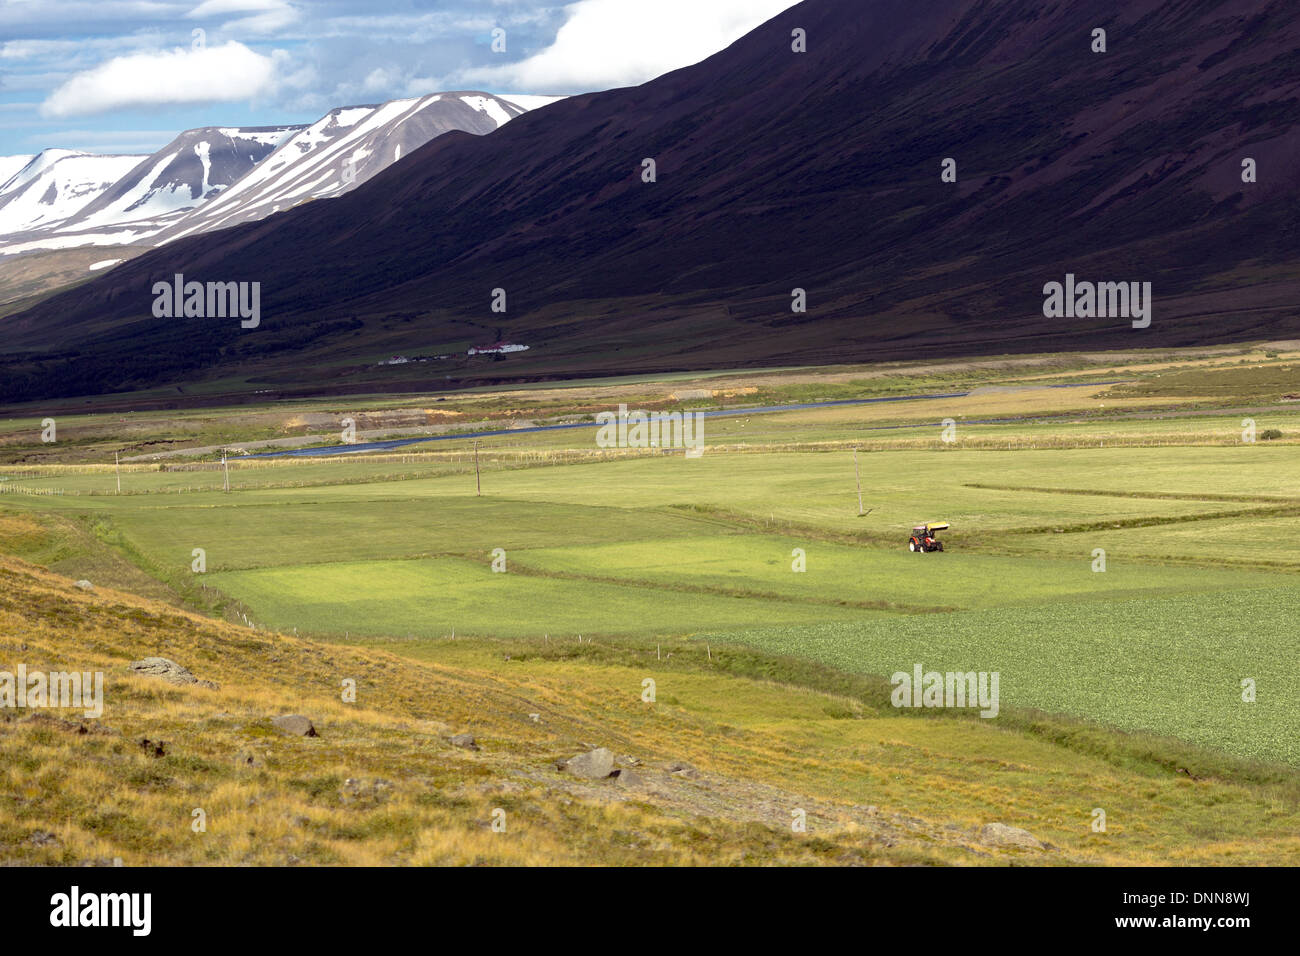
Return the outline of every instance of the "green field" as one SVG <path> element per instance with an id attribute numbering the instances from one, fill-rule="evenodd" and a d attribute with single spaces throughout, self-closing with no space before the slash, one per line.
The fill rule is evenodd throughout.
<path id="1" fill-rule="evenodd" d="M 1283 441 L 1242 442 L 1239 400 L 1270 401 L 1260 388 L 1294 388 L 1291 364 L 1261 379 L 1230 362 L 1224 380 L 1241 394 L 1217 393 L 1214 373 L 1194 362 L 1170 380 L 1184 415 L 1130 403 L 1163 399 L 1158 372 L 1136 373 L 1139 386 L 1056 391 L 1025 384 L 953 401 L 834 407 L 759 415 L 747 410 L 709 421 L 704 458 L 599 452 L 587 430 L 511 435 L 481 441 L 481 496 L 469 443 L 455 440 L 384 455 L 233 463 L 229 495 L 219 465 L 133 465 L 118 476 L 110 466 L 0 464 L 0 510 L 57 525 L 68 541 L 27 555 L 51 566 L 138 588 L 141 573 L 178 602 L 262 627 L 341 640 L 399 639 L 419 655 L 448 638 L 541 642 L 593 639 L 651 649 L 663 641 L 751 647 L 772 655 L 813 660 L 847 673 L 884 676 L 922 662 L 927 669 L 1000 671 L 1004 708 L 1034 709 L 1170 737 L 1248 759 L 1299 766 L 1300 698 L 1294 693 L 1300 565 L 1300 408 L 1278 401 L 1250 415 L 1283 433 Z M 908 528 L 925 519 L 950 521 L 946 553 L 914 556 L 905 549 Z M 815 385 L 766 385 L 768 399 L 817 398 Z M 959 422 L 956 442 L 944 443 L 934 422 L 947 415 Z M 528 398 L 538 407 L 558 408 L 563 398 L 550 393 Z M 824 386 L 821 398 L 854 391 L 852 381 Z M 1256 681 L 1258 700 L 1241 701 L 1244 678 Z M 194 548 L 206 553 L 206 573 L 191 571 Z M 1218 410 L 1188 393 L 1217 395 Z M 857 474 L 867 515 L 858 515 Z M 22 557 L 21 533 L 7 547 Z"/>
<path id="2" fill-rule="evenodd" d="M 575 635 L 652 637 L 693 633 L 702 628 L 743 628 L 758 619 L 793 627 L 829 620 L 856 622 L 862 614 L 824 606 L 709 595 L 681 595 L 641 585 L 617 585 L 491 572 L 486 557 L 480 564 L 449 558 L 424 561 L 382 561 L 289 567 L 214 574 L 209 583 L 254 609 L 259 621 L 284 631 L 295 627 L 314 633 L 338 633 L 339 626 L 347 626 L 353 634 L 368 636 L 395 635 L 437 638 L 449 635 L 572 639 Z"/>
<path id="3" fill-rule="evenodd" d="M 741 641 L 767 651 L 786 653 L 794 640 L 801 655 L 846 670 L 875 674 L 910 673 L 917 662 L 927 670 L 1000 673 L 1000 703 L 1089 718 L 1123 729 L 1173 735 L 1203 746 L 1253 758 L 1300 766 L 1300 705 L 1295 696 L 1297 652 L 1300 648 L 1294 624 L 1300 612 L 1300 587 L 1228 590 L 1146 600 L 1116 600 L 998 608 L 934 617 L 910 617 L 793 629 L 776 627 L 708 635 L 712 641 Z M 1243 702 L 1242 679 L 1255 680 L 1257 700 Z"/>

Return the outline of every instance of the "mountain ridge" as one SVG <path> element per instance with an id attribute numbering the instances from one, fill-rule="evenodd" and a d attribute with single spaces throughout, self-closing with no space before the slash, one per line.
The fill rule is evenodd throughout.
<path id="1" fill-rule="evenodd" d="M 270 326 L 252 335 L 209 323 L 190 326 L 173 361 L 192 377 L 239 369 L 262 383 L 316 383 L 328 352 L 335 386 L 383 388 L 363 354 L 508 337 L 533 347 L 490 373 L 534 376 L 972 354 L 1181 345 L 1296 336 L 1298 181 L 1284 157 L 1300 151 L 1293 49 L 1300 45 L 1300 13 L 1272 0 L 1191 3 L 1013 0 L 991 9 L 970 0 L 941 0 L 922 11 L 903 1 L 804 0 L 707 60 L 637 87 L 573 97 L 482 139 L 449 133 L 345 196 L 153 252 L 7 322 L 21 344 L 59 315 L 61 342 L 84 362 L 77 388 L 124 390 L 168 378 L 117 350 L 110 371 L 96 351 L 125 328 L 138 345 L 178 350 L 177 330 L 152 321 L 133 290 L 174 272 L 261 283 Z M 1072 273 L 1089 279 L 1153 282 L 1156 320 L 1140 334 L 1124 319 L 1048 320 L 1042 314 L 1044 284 Z M 1265 171 L 1253 190 L 1240 181 L 1242 156 L 1254 156 Z M 498 287 L 510 294 L 507 314 L 493 314 L 489 298 Z M 1108 53 L 1089 50 L 1096 28 L 1108 30 Z M 642 159 L 656 159 L 657 182 L 641 182 Z M 941 162 L 956 158 L 957 182 L 941 180 Z M 807 54 L 790 48 L 795 28 L 807 31 Z M 355 369 L 338 370 L 339 353 L 358 353 Z M 806 290 L 808 311 L 791 311 L 797 289 Z"/>
<path id="2" fill-rule="evenodd" d="M 341 194 L 439 134 L 458 128 L 483 135 L 526 111 L 515 102 L 476 91 L 461 91 L 334 108 L 313 124 L 237 127 L 214 125 L 185 130 L 154 154 L 133 157 L 139 162 L 108 185 L 82 186 L 83 198 L 60 209 L 58 214 L 34 221 L 13 219 L 9 228 L 0 229 L 0 255 L 92 245 L 161 245 L 174 239 L 259 218 L 302 201 Z M 339 165 L 320 166 L 317 151 L 327 153 L 364 127 L 366 134 L 353 152 L 357 157 L 351 179 L 344 182 Z M 8 182 L 50 156 L 49 165 L 67 157 L 96 157 L 75 151 L 48 148 L 30 159 Z M 298 190 L 278 189 L 264 159 L 293 187 L 304 166 L 319 166 L 315 180 L 296 183 Z M 252 184 L 255 201 L 239 203 L 226 201 Z M 5 191 L 0 191 L 0 222 L 4 221 Z"/>

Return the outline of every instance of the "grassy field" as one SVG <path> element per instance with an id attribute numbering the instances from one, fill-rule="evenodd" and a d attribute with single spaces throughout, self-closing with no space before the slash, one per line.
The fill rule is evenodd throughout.
<path id="1" fill-rule="evenodd" d="M 862 616 L 842 608 L 708 594 L 679 595 L 637 582 L 624 585 L 491 572 L 486 559 L 480 563 L 446 558 L 428 561 L 380 561 L 287 567 L 213 574 L 209 585 L 233 596 L 256 613 L 258 620 L 282 630 L 298 627 L 312 633 L 337 633 L 341 624 L 357 634 L 438 637 L 454 633 L 483 636 L 534 637 L 542 640 L 548 635 L 652 636 L 692 633 L 702 628 L 744 627 L 759 619 L 794 627 L 824 620 L 852 621 Z"/>
<path id="2" fill-rule="evenodd" d="M 917 661 L 930 671 L 999 672 L 1002 704 L 1091 718 L 1119 728 L 1163 733 L 1243 756 L 1300 766 L 1300 709 L 1294 696 L 1296 641 L 1294 622 L 1300 611 L 1300 589 L 1293 586 L 1252 590 L 1229 590 L 1154 599 L 1071 602 L 964 612 L 940 618 L 924 617 L 820 625 L 793 632 L 786 626 L 705 636 L 720 643 L 739 641 L 776 653 L 787 653 L 796 642 L 798 654 L 831 666 L 871 674 L 910 672 Z M 1242 679 L 1254 680 L 1258 699 L 1243 702 Z"/>
<path id="3" fill-rule="evenodd" d="M 1123 798 L 1147 803 L 1136 856 L 1085 836 L 1071 849 L 1099 862 L 1140 859 L 1233 861 L 1234 851 L 1201 852 L 1211 825 L 1193 808 L 1216 787 L 1236 788 L 1272 808 L 1238 830 L 1245 857 L 1258 861 L 1273 821 L 1294 815 L 1300 701 L 1293 692 L 1300 565 L 1300 406 L 1287 397 L 1300 386 L 1290 352 L 1252 350 L 1223 356 L 1129 355 L 1074 368 L 970 368 L 929 376 L 926 387 L 979 387 L 968 397 L 764 413 L 742 408 L 707 421 L 705 456 L 598 450 L 589 429 L 481 438 L 477 452 L 466 439 L 375 455 L 232 462 L 228 476 L 211 455 L 121 468 L 72 455 L 100 446 L 112 425 L 92 416 L 71 423 L 84 441 L 46 452 L 8 431 L 9 464 L 0 464 L 0 553 L 233 624 L 259 642 L 283 640 L 393 655 L 412 668 L 462 668 L 535 691 L 543 685 L 599 710 L 592 689 L 610 680 L 635 692 L 648 665 L 675 675 L 663 701 L 698 720 L 769 736 L 761 761 L 776 780 L 785 758 L 813 747 L 832 767 L 807 785 L 824 800 L 853 800 L 967 822 L 1006 804 L 1067 843 L 1069 813 L 1089 774 L 1148 781 Z M 889 394 L 903 384 L 901 371 L 860 369 L 723 378 L 649 381 L 452 396 L 445 405 L 470 422 L 529 413 L 584 414 L 614 402 L 709 384 L 712 406 Z M 893 710 L 885 678 L 921 663 L 927 670 L 1000 672 L 1000 716 Z M 923 520 L 951 521 L 944 554 L 909 554 L 907 529 Z M 157 413 L 137 433 L 144 444 L 159 444 L 184 414 Z M 1006 778 L 964 788 L 955 779 L 990 760 Z M 304 434 L 341 409 L 296 408 Z M 1125 384 L 1051 388 L 1068 374 Z M 395 838 L 383 859 L 417 859 L 409 843 Z M 1192 802 L 1158 817 L 1180 783 Z M 1279 437 L 1244 440 L 1244 418 Z M 257 436 L 284 430 L 264 408 Z M 1279 843 L 1272 861 L 1291 858 L 1295 844 Z M 970 863 L 944 850 L 926 860 Z M 188 442 L 212 438 L 199 426 Z"/>
<path id="4" fill-rule="evenodd" d="M 224 624 L 119 591 L 80 592 L 63 578 L 11 559 L 0 559 L 0 647 L 36 668 L 100 670 L 105 674 L 105 713 L 99 722 L 57 712 L 0 711 L 0 858 L 13 865 L 197 864 L 201 865 L 860 864 L 1233 864 L 1300 863 L 1300 800 L 1293 780 L 1252 765 L 1226 766 L 1211 754 L 1062 721 L 999 725 L 950 713 L 893 711 L 878 683 L 854 679 L 797 660 L 736 650 L 705 657 L 678 643 L 670 659 L 618 645 L 484 641 L 374 642 L 365 648 L 326 644 Z M 611 748 L 641 782 L 582 781 L 556 771 L 553 763 L 595 743 Z M 170 685 L 129 672 L 127 662 L 154 653 L 176 659 L 219 688 Z M 1029 828 L 1047 849 L 991 848 L 978 835 L 988 821 Z M 318 738 L 285 737 L 272 731 L 270 717 L 289 712 L 311 716 Z M 357 702 L 342 702 L 337 688 L 345 677 L 357 680 Z M 645 704 L 638 695 L 647 676 L 658 681 L 658 701 Z M 452 746 L 450 734 L 474 733 L 478 751 Z M 1095 808 L 1108 812 L 1107 832 L 1091 830 Z M 806 813 L 807 833 L 792 832 L 793 811 Z"/>

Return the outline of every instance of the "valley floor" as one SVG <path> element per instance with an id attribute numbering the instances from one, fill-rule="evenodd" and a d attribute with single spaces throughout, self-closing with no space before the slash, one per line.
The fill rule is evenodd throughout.
<path id="1" fill-rule="evenodd" d="M 344 415 L 409 428 L 424 405 L 328 406 L 68 418 L 51 445 L 27 417 L 0 424 L 0 668 L 103 671 L 106 711 L 96 722 L 65 711 L 0 710 L 0 860 L 27 863 L 595 863 L 1294 864 L 1300 860 L 1295 620 L 1300 591 L 1299 355 L 1249 346 L 1233 353 L 1109 356 L 1058 369 L 1030 363 L 930 370 L 924 382 L 884 369 L 810 371 L 459 395 L 427 408 L 438 421 L 560 421 L 625 402 L 637 408 L 730 408 L 707 422 L 704 456 L 596 447 L 587 431 L 531 432 L 383 454 L 221 462 L 213 454 L 112 467 L 102 453 L 224 446 L 235 438 L 318 433 Z M 890 674 L 925 670 L 1000 673 L 1000 713 L 892 707 Z M 965 392 L 961 397 L 751 413 L 744 407 L 922 392 Z M 173 686 L 127 669 L 145 656 L 167 657 L 221 687 Z M 596 747 L 612 751 L 619 776 L 585 781 L 555 764 Z M 943 554 L 909 554 L 908 528 L 927 519 L 951 522 Z M 285 737 L 269 721 L 288 712 L 309 715 L 320 737 Z M 1033 834 L 1013 846 L 990 823 Z M 450 743 L 471 733 L 479 750 Z"/>

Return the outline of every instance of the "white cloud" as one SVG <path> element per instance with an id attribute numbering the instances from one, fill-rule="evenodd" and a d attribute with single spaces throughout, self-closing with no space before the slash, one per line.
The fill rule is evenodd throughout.
<path id="1" fill-rule="evenodd" d="M 243 13 L 260 12 L 281 9 L 289 5 L 283 0 L 205 0 L 185 15 L 189 18 L 201 18 L 222 16 L 234 13 Z"/>
<path id="2" fill-rule="evenodd" d="M 162 34 L 155 30 L 126 35 L 106 37 L 79 37 L 75 39 L 22 39 L 0 42 L 0 59 L 20 61 L 47 61 L 55 59 L 65 64 L 81 55 L 100 58 L 110 54 L 118 54 L 156 47 L 162 42 Z"/>
<path id="3" fill-rule="evenodd" d="M 121 27 L 127 24 L 175 18 L 180 12 L 176 3 L 148 0 L 3 0 L 0 4 L 0 32 L 18 34 L 52 25 L 115 24 Z"/>
<path id="4" fill-rule="evenodd" d="M 134 54 L 115 58 L 69 78 L 50 94 L 40 107 L 44 116 L 63 117 L 100 113 L 123 108 L 235 101 L 250 99 L 273 88 L 277 65 L 273 57 L 259 54 L 234 41 L 218 46 Z"/>
<path id="5" fill-rule="evenodd" d="M 376 67 L 365 79 L 362 84 L 362 88 L 368 93 L 383 92 L 392 88 L 394 84 L 398 82 L 398 78 L 394 71 Z"/>
<path id="6" fill-rule="evenodd" d="M 264 34 L 279 31 L 298 19 L 298 11 L 285 0 L 205 0 L 185 15 L 191 19 L 206 19 L 234 14 L 249 14 L 223 25 L 223 29 L 240 34 L 253 33 Z"/>
<path id="7" fill-rule="evenodd" d="M 712 55 L 785 9 L 795 5 L 798 0 L 659 0 L 649 3 L 638 0 L 578 0 L 568 8 L 568 18 L 550 47 L 524 60 L 495 67 L 471 69 L 461 75 L 465 81 L 498 87 L 507 86 L 544 92 L 550 90 L 594 90 L 638 84 L 675 69 L 693 64 Z"/>

